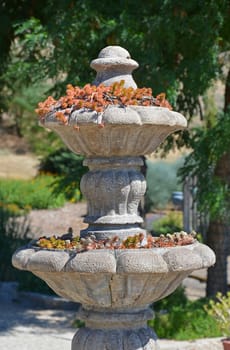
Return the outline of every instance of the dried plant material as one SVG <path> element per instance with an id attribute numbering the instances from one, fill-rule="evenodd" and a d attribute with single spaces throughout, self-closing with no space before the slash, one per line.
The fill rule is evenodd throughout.
<path id="1" fill-rule="evenodd" d="M 133 236 L 130 236 L 123 240 L 121 240 L 117 235 L 112 238 L 102 239 L 98 240 L 93 234 L 85 238 L 75 237 L 71 235 L 64 235 L 60 237 L 54 235 L 50 237 L 40 237 L 36 243 L 37 246 L 41 248 L 52 249 L 62 249 L 73 250 L 79 252 L 91 250 L 96 249 L 137 249 L 146 248 L 144 249 L 159 248 L 181 246 L 187 245 L 191 244 L 195 242 L 195 238 L 194 231 L 189 234 L 183 231 L 165 235 L 160 235 L 160 237 L 154 237 L 148 234 L 146 238 L 143 233 L 138 234 Z"/>
<path id="2" fill-rule="evenodd" d="M 120 107 L 124 107 L 133 105 L 140 106 L 154 106 L 165 107 L 171 110 L 172 108 L 168 101 L 167 101 L 163 92 L 155 97 L 157 98 L 152 97 L 152 88 L 139 88 L 135 89 L 131 87 L 127 88 L 124 87 L 124 80 L 116 82 L 110 86 L 106 86 L 102 84 L 98 86 L 87 84 L 82 88 L 77 86 L 67 85 L 66 95 L 56 100 L 49 96 L 44 102 L 40 102 L 37 109 L 35 111 L 39 116 L 41 122 L 43 122 L 46 116 L 51 112 L 55 112 L 55 116 L 59 122 L 65 125 L 68 125 L 69 119 L 72 112 L 76 110 L 84 109 L 98 112 L 98 115 L 102 114 L 109 105 L 115 105 Z M 103 122 L 99 123 L 103 127 Z"/>

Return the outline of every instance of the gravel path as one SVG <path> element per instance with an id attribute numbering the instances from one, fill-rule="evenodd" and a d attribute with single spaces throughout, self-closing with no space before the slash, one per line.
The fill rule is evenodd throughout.
<path id="1" fill-rule="evenodd" d="M 44 210 L 33 210 L 29 213 L 28 217 L 33 234 L 33 238 L 38 238 L 39 236 L 46 235 L 51 236 L 49 235 L 55 234 L 60 235 L 66 233 L 69 227 L 72 227 L 75 235 L 79 234 L 81 230 L 87 227 L 87 224 L 83 223 L 84 217 L 87 212 L 87 206 L 86 202 L 80 202 L 75 204 L 67 203 L 64 207 L 56 209 Z"/>

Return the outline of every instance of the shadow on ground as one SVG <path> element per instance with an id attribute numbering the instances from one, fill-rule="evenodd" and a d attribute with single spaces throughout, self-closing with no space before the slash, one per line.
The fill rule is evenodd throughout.
<path id="1" fill-rule="evenodd" d="M 33 328 L 34 332 L 36 332 L 38 328 L 43 329 L 44 333 L 52 331 L 58 333 L 66 330 L 72 328 L 72 324 L 76 317 L 76 311 L 70 311 L 66 309 L 64 313 L 63 310 L 47 310 L 35 308 L 36 307 L 30 308 L 26 307 L 26 305 L 17 301 L 6 302 L 0 301 L 0 334 L 3 332 L 8 332 L 13 329 L 20 327 L 20 329 L 25 327 Z"/>

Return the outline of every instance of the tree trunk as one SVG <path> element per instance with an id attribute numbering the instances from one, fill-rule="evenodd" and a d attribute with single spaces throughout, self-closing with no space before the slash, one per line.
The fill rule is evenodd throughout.
<path id="1" fill-rule="evenodd" d="M 214 296 L 218 292 L 226 293 L 228 288 L 227 283 L 227 257 L 230 252 L 230 220 L 228 216 L 224 219 L 211 220 L 209 226 L 207 234 L 207 243 L 214 251 L 216 255 L 216 264 L 212 267 L 208 269 L 208 276 L 206 292 L 207 292 L 207 296 Z M 230 189 L 230 152 L 228 151 L 221 157 L 217 163 L 214 174 L 216 176 L 226 184 Z M 224 112 L 226 112 L 229 107 L 230 103 L 230 72 L 229 70 L 226 83 L 225 98 Z"/>
<path id="2" fill-rule="evenodd" d="M 214 251 L 216 255 L 216 264 L 212 267 L 208 269 L 207 292 L 207 296 L 214 296 L 218 291 L 223 293 L 227 293 L 227 257 L 230 252 L 229 246 L 230 240 L 230 222 L 229 218 L 226 218 L 221 220 L 222 219 L 211 220 L 209 226 L 207 234 L 207 243 Z M 217 176 L 223 181 L 230 187 L 230 153 L 225 153 L 219 161 L 216 167 L 215 172 L 215 176 Z"/>
<path id="3" fill-rule="evenodd" d="M 225 96 L 224 112 L 227 112 L 228 107 L 229 109 L 230 103 L 230 71 L 229 69 L 228 74 L 226 81 Z"/>
<path id="4" fill-rule="evenodd" d="M 227 229 L 226 225 L 219 221 L 211 221 L 208 229 L 207 236 L 207 245 L 212 249 L 213 249 L 216 255 L 216 264 L 208 269 L 208 275 L 206 292 L 208 297 L 215 296 L 218 291 L 224 294 L 227 292 L 227 231 L 229 231 L 229 226 Z"/>
<path id="5" fill-rule="evenodd" d="M 15 117 L 15 127 L 16 133 L 18 137 L 23 137 L 21 129 L 21 121 L 23 112 L 20 110 L 19 109 L 19 114 L 16 110 Z"/>

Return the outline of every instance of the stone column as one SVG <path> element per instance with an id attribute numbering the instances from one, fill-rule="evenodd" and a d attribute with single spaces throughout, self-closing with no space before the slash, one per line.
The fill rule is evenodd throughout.
<path id="1" fill-rule="evenodd" d="M 93 233 L 98 239 L 108 237 L 113 237 L 117 235 L 121 238 L 145 232 L 139 225 L 144 221 L 138 214 L 138 206 L 141 199 L 144 195 L 146 188 L 146 182 L 144 177 L 139 170 L 143 164 L 141 157 L 120 157 L 88 158 L 83 163 L 88 166 L 90 171 L 83 176 L 81 183 L 81 189 L 88 202 L 88 214 L 84 221 L 90 224 L 87 229 L 81 232 L 82 237 Z"/>

